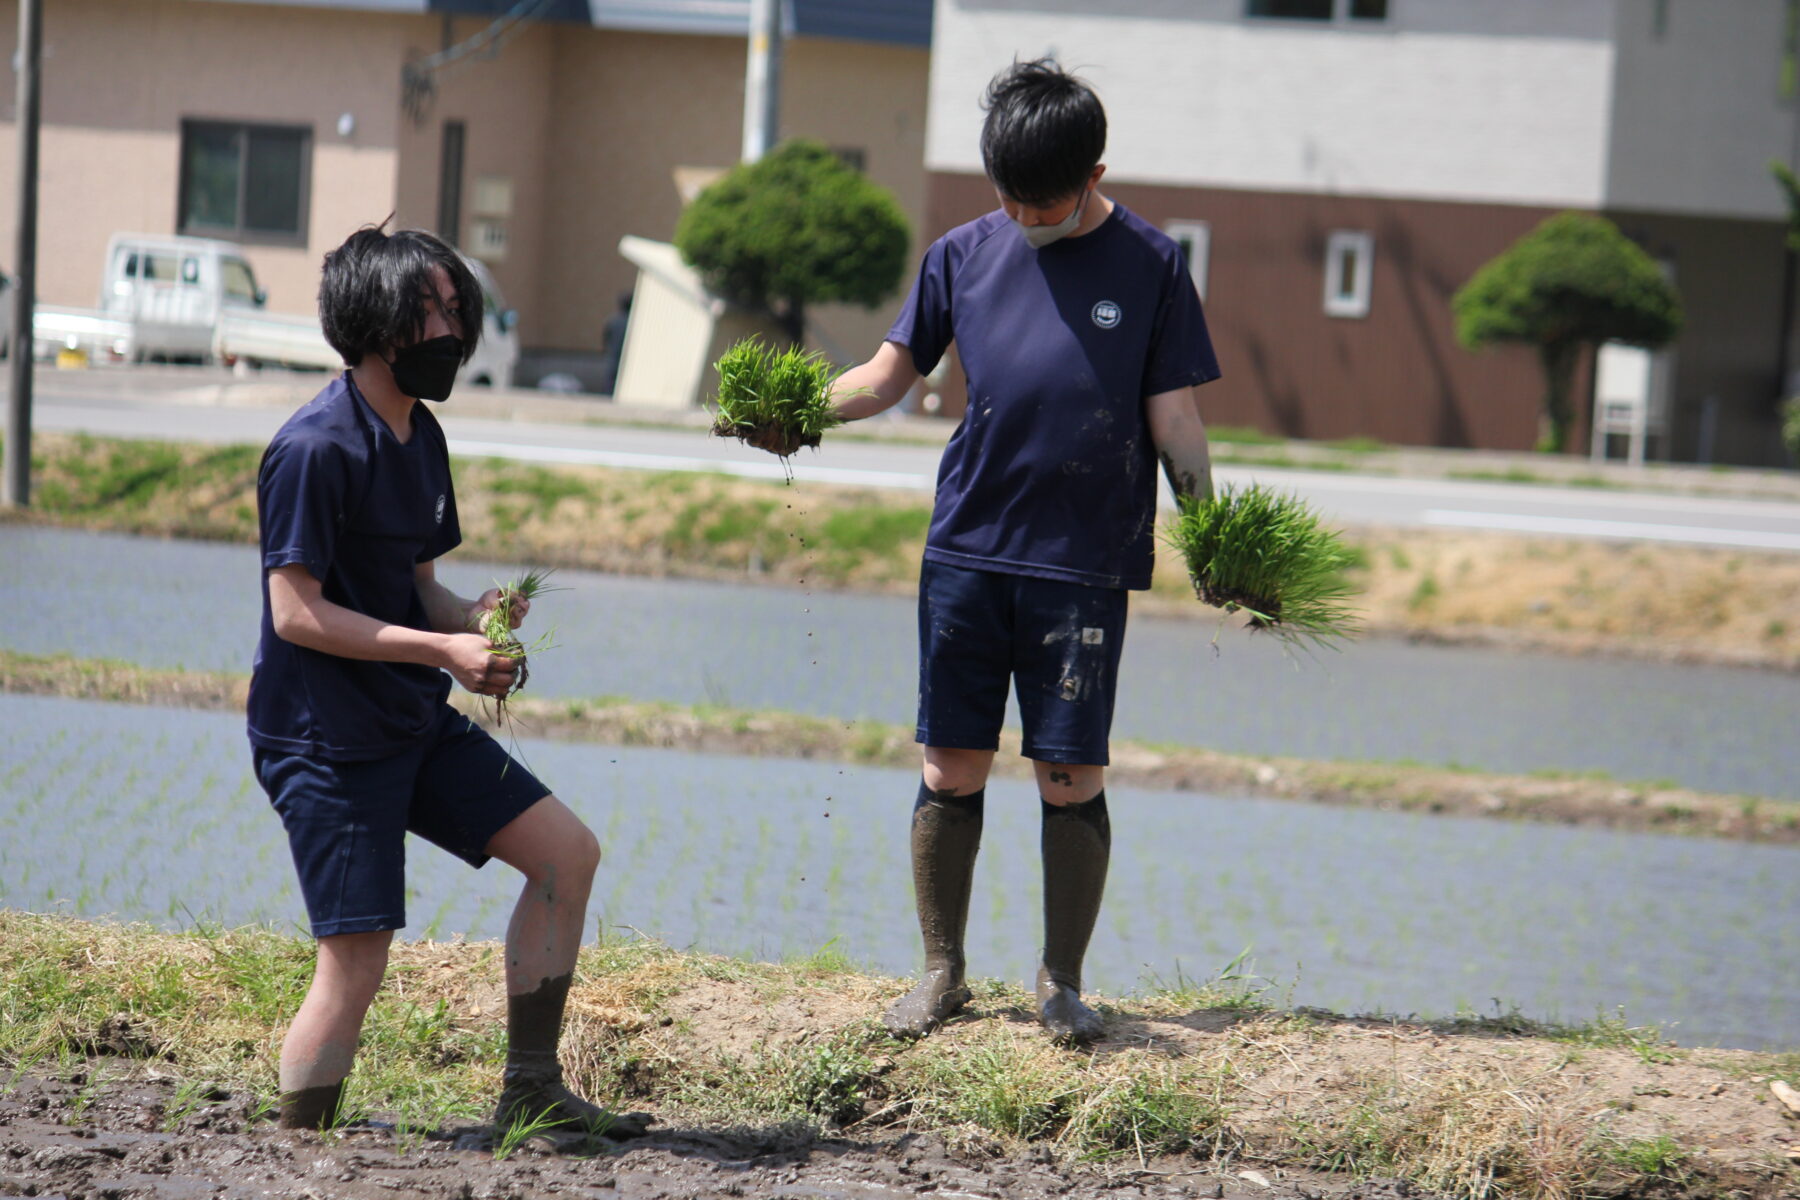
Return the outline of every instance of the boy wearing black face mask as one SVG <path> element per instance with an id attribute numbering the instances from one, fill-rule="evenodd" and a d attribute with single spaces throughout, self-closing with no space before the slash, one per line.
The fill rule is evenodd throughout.
<path id="1" fill-rule="evenodd" d="M 1181 498 L 1211 494 L 1208 447 L 1194 389 L 1219 375 L 1198 296 L 1176 243 L 1099 191 L 1107 118 L 1092 89 L 1047 59 L 1014 64 L 990 82 L 980 150 L 1000 208 L 948 232 L 928 249 L 911 294 L 877 353 L 834 385 L 836 411 L 850 420 L 888 409 L 955 344 L 968 381 L 968 407 L 943 456 L 921 573 L 918 741 L 925 744 L 922 782 L 914 803 L 909 839 L 926 970 L 918 986 L 887 1009 L 886 1024 L 898 1036 L 925 1036 L 968 1003 L 963 943 L 989 775 L 1011 684 L 1041 796 L 1044 932 L 1036 989 L 1040 1022 L 1058 1041 L 1089 1042 L 1104 1035 L 1103 1021 L 1080 999 L 1082 963 L 1101 903 L 1111 847 L 1104 774 L 1129 591 L 1150 586 L 1157 465 Z"/>
<path id="2" fill-rule="evenodd" d="M 574 1096 L 563 1084 L 556 1049 L 600 847 L 591 831 L 519 762 L 446 703 L 452 680 L 479 695 L 504 696 L 517 667 L 473 629 L 501 599 L 495 588 L 471 602 L 435 579 L 435 561 L 460 541 L 445 435 L 418 399 L 445 400 L 480 335 L 483 296 L 466 263 L 443 242 L 420 231 L 365 228 L 325 258 L 320 294 L 321 326 L 350 368 L 284 424 L 265 453 L 258 479 L 264 598 L 261 635 L 247 707 L 256 773 L 286 829 L 319 952 L 312 984 L 283 1042 L 279 1123 L 288 1128 L 325 1128 L 335 1123 L 362 1022 L 384 973 L 393 932 L 404 925 L 404 835 L 415 832 L 478 867 L 497 857 L 526 877 L 506 940 L 509 1051 L 496 1123 L 527 1120 L 584 1127 L 619 1139 L 646 1133 L 647 1115 L 610 1113 Z M 530 606 L 517 600 L 515 625 Z"/>

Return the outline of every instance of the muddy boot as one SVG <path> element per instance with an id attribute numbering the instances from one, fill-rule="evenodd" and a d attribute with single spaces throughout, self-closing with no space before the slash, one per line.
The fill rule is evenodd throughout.
<path id="1" fill-rule="evenodd" d="M 1060 806 L 1042 803 L 1042 848 L 1044 879 L 1045 943 L 1035 986 L 1040 1021 L 1058 1043 L 1082 1044 L 1094 1041 L 1105 1035 L 1101 1017 L 1081 1001 L 1080 993 L 1082 964 L 1101 903 L 1110 855 L 1110 827 L 1104 790 L 1089 802 Z"/>
<path id="2" fill-rule="evenodd" d="M 575 1096 L 565 1085 L 557 1051 L 572 974 L 545 980 L 535 992 L 508 997 L 508 1053 L 494 1125 L 502 1130 L 519 1125 L 534 1125 L 540 1128 L 573 1128 L 619 1140 L 645 1136 L 656 1119 L 647 1112 L 615 1113 Z"/>
<path id="3" fill-rule="evenodd" d="M 965 964 L 964 941 L 974 867 L 979 847 L 984 813 L 984 789 L 965 796 L 938 796 L 922 783 L 912 818 L 910 841 L 918 915 L 925 953 L 925 965 L 920 984 L 886 1010 L 883 1023 L 893 1036 L 913 1038 L 926 1036 L 967 1003 L 971 995 L 964 983 Z"/>
<path id="4" fill-rule="evenodd" d="M 338 1122 L 345 1081 L 340 1080 L 336 1083 L 281 1092 L 278 1103 L 277 1123 L 279 1128 L 324 1130 L 333 1128 Z"/>

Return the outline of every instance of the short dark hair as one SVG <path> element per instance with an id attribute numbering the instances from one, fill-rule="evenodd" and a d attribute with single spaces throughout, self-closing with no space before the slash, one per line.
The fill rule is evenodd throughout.
<path id="1" fill-rule="evenodd" d="M 1023 204 L 1046 205 L 1065 199 L 1079 190 L 1105 151 L 1106 116 L 1098 97 L 1084 81 L 1063 71 L 1055 60 L 1047 57 L 1013 64 L 992 78 L 982 103 L 987 112 L 980 141 L 986 175 L 1006 198 Z"/>
<path id="2" fill-rule="evenodd" d="M 349 366 L 356 367 L 368 353 L 378 354 L 419 340 L 426 322 L 425 298 L 432 294 L 431 267 L 443 267 L 458 298 L 464 363 L 473 355 L 481 336 L 484 314 L 483 291 L 468 265 L 457 252 L 431 233 L 408 228 L 387 233 L 384 224 L 360 229 L 324 258 L 318 303 L 324 337 Z"/>

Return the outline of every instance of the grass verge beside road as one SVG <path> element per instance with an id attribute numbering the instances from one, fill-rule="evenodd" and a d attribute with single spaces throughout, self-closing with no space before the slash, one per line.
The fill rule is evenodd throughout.
<path id="1" fill-rule="evenodd" d="M 1777 844 L 1800 844 L 1800 803 L 1770 798 L 1702 793 L 1664 782 L 1618 780 L 1601 773 L 1548 772 L 1524 777 L 1406 763 L 1322 761 L 1226 754 L 1196 747 L 1114 740 L 1108 779 L 1118 785 L 1408 811 L 1691 835 Z M 913 769 L 920 755 L 910 726 L 867 721 L 850 722 L 789 712 L 635 701 L 613 697 L 553 701 L 531 697 L 527 691 L 508 700 L 509 734 L 594 743 L 855 763 Z M 242 712 L 248 677 L 224 673 L 159 670 L 110 661 L 0 651 L 0 692 L 169 705 L 203 710 Z M 1028 778 L 1015 730 L 1007 730 L 994 769 L 1003 777 Z M 484 719 L 474 697 L 458 691 L 453 700 L 475 719 Z"/>
<path id="2" fill-rule="evenodd" d="M 1607 1196 L 1778 1197 L 1794 1180 L 1785 1153 L 1793 1122 L 1769 1094 L 1768 1078 L 1794 1075 L 1800 1056 L 1680 1049 L 1615 1017 L 1559 1028 L 1508 1014 L 1427 1023 L 1283 1008 L 1263 982 L 1231 973 L 1098 1002 L 1110 1036 L 1090 1053 L 1057 1050 L 1040 1033 L 1028 995 L 993 981 L 978 982 L 968 1015 L 916 1045 L 890 1041 L 874 1018 L 903 983 L 862 973 L 832 953 L 780 965 L 675 951 L 642 939 L 605 941 L 582 952 L 562 1057 L 578 1089 L 692 1129 L 785 1126 L 800 1138 L 838 1133 L 875 1143 L 905 1132 L 935 1135 L 972 1159 L 1033 1150 L 1066 1171 L 1085 1161 L 1145 1167 L 1300 1168 L 1401 1178 L 1437 1197 L 1554 1200 Z M 184 933 L 0 912 L 0 1082 L 6 1094 L 29 1082 L 42 1105 L 34 1119 L 93 1124 L 107 1078 L 174 1077 L 160 1111 L 143 1115 L 175 1138 L 203 1129 L 209 1141 L 257 1128 L 270 1110 L 281 1027 L 297 1006 L 310 972 L 311 941 L 254 929 Z M 347 1098 L 351 1116 L 381 1116 L 402 1154 L 451 1120 L 481 1120 L 500 1082 L 504 996 L 498 945 L 401 942 L 370 1016 Z"/>
<path id="3" fill-rule="evenodd" d="M 1357 554 L 1357 603 L 1371 634 L 1674 660 L 1800 668 L 1800 555 L 1453 532 L 1355 529 L 1346 538 Z M 588 568 L 637 575 L 693 577 L 845 589 L 908 590 L 915 583 L 930 507 L 912 495 L 799 482 L 789 485 L 707 474 L 542 466 L 484 459 L 457 462 L 458 504 L 465 537 L 462 553 L 509 563 Z M 74 528 L 249 542 L 256 537 L 254 478 L 261 450 L 50 434 L 34 440 L 34 509 L 6 518 Z M 1164 548 L 1152 592 L 1134 599 L 1135 610 L 1216 622 L 1219 613 L 1196 602 L 1175 555 Z"/>

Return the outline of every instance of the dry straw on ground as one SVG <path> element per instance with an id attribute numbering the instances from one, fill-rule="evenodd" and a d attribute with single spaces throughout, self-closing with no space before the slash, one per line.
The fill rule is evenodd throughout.
<path id="1" fill-rule="evenodd" d="M 1800 1069 L 1800 1057 L 1680 1049 L 1615 1021 L 1569 1029 L 1534 1029 L 1517 1017 L 1430 1024 L 1268 1008 L 1265 995 L 1239 979 L 1101 1003 L 1110 1035 L 1092 1054 L 1054 1048 L 1036 1027 L 1028 995 L 982 982 L 968 1014 L 920 1044 L 889 1041 L 875 1017 L 903 982 L 860 974 L 831 957 L 774 966 L 679 952 L 637 940 L 586 950 L 578 968 L 564 1057 L 577 1086 L 691 1126 L 787 1121 L 875 1137 L 905 1129 L 944 1137 L 967 1154 L 1013 1153 L 1039 1146 L 1061 1162 L 1204 1163 L 1235 1168 L 1310 1168 L 1405 1178 L 1432 1194 L 1474 1200 L 1561 1200 L 1608 1195 L 1783 1196 L 1796 1182 L 1783 1156 L 1800 1127 L 1768 1091 L 1767 1077 Z M 51 1071 L 58 1056 L 96 1048 L 124 1022 L 134 1033 L 123 1054 L 149 1054 L 183 1076 L 272 1091 L 280 1028 L 304 988 L 309 948 L 302 940 L 249 931 L 179 935 L 19 914 L 0 914 L 0 1055 L 15 1071 Z M 501 966 L 496 945 L 397 943 L 390 981 L 371 1016 L 352 1092 L 360 1111 L 395 1115 L 407 1127 L 480 1107 L 498 1084 Z"/>

